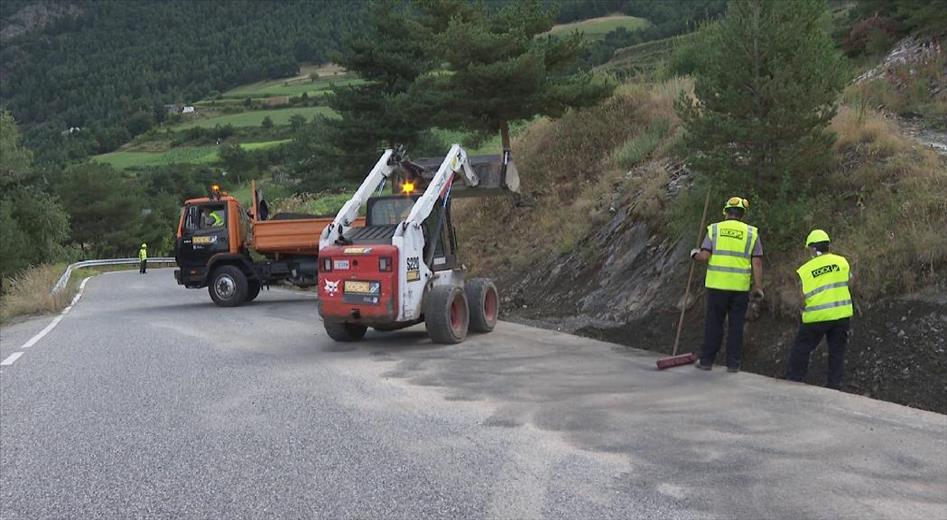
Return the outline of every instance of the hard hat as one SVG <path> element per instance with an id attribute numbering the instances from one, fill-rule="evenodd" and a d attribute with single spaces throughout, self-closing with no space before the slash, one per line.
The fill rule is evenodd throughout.
<path id="1" fill-rule="evenodd" d="M 728 209 L 735 208 L 742 209 L 745 213 L 749 208 L 749 201 L 745 198 L 734 196 L 729 199 L 726 203 L 723 210 L 724 215 L 726 215 Z"/>
<path id="2" fill-rule="evenodd" d="M 810 246 L 813 244 L 823 242 L 830 242 L 830 237 L 824 230 L 816 229 L 810 232 L 806 240 L 806 247 Z"/>
<path id="3" fill-rule="evenodd" d="M 147 248 L 147 244 L 146 243 L 142 243 L 141 246 L 143 248 Z"/>

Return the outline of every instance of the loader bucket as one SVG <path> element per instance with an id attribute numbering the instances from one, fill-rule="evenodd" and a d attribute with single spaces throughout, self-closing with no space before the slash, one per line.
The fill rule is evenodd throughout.
<path id="1" fill-rule="evenodd" d="M 519 179 L 518 172 L 511 156 L 507 155 L 508 159 L 504 166 L 503 155 L 481 155 L 468 157 L 471 166 L 479 178 L 479 184 L 475 186 L 467 186 L 463 181 L 463 177 L 459 175 L 452 189 L 452 197 L 480 197 L 503 194 L 507 192 L 519 193 Z M 411 169 L 419 173 L 426 182 L 432 179 L 444 158 L 424 158 L 411 161 Z"/>

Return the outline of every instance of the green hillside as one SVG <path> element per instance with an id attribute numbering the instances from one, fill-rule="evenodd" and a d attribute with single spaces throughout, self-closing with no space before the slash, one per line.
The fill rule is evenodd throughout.
<path id="1" fill-rule="evenodd" d="M 3 42 L 0 57 L 3 80 L 0 91 L 4 104 L 24 129 L 26 140 L 41 161 L 63 162 L 72 157 L 114 150 L 131 138 L 162 122 L 165 104 L 192 104 L 214 91 L 225 92 L 238 85 L 297 74 L 301 63 L 322 63 L 341 48 L 346 35 L 363 27 L 367 3 L 342 0 L 260 2 L 251 0 L 206 1 L 170 0 L 158 2 L 132 0 L 111 2 L 78 2 L 75 16 Z M 4 23 L 20 9 L 33 9 L 33 17 L 44 16 L 43 2 L 16 2 L 3 9 Z M 62 132 L 72 126 L 83 129 L 78 135 L 62 136 Z"/>

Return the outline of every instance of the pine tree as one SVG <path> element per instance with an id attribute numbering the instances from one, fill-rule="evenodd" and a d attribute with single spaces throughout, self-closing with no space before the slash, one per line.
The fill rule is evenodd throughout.
<path id="1" fill-rule="evenodd" d="M 440 95 L 439 126 L 501 134 L 504 151 L 510 149 L 509 122 L 541 116 L 559 117 L 568 108 L 594 105 L 610 94 L 615 85 L 589 73 L 569 73 L 581 51 L 582 35 L 577 32 L 562 38 L 544 35 L 555 24 L 555 12 L 539 0 L 521 0 L 492 11 L 482 4 L 473 5 L 455 0 L 422 0 L 417 3 L 426 16 L 420 21 L 428 30 L 431 52 L 447 65 L 445 73 L 428 75 L 417 83 L 415 90 L 433 89 Z"/>
<path id="2" fill-rule="evenodd" d="M 695 98 L 682 97 L 677 107 L 687 130 L 687 142 L 695 152 L 691 159 L 692 165 L 704 173 L 721 179 L 733 193 L 767 190 L 799 181 L 824 169 L 829 163 L 834 135 L 825 130 L 836 112 L 835 100 L 846 79 L 845 66 L 825 29 L 827 12 L 824 0 L 731 0 L 725 20 L 704 29 L 707 45 L 695 78 Z"/>
<path id="3" fill-rule="evenodd" d="M 321 152 L 334 156 L 343 174 L 363 173 L 377 158 L 379 149 L 402 144 L 410 148 L 418 142 L 422 133 L 430 126 L 430 106 L 424 101 L 425 95 L 409 95 L 408 90 L 417 78 L 431 68 L 430 57 L 422 41 L 414 34 L 411 14 L 404 4 L 392 0 L 374 2 L 370 10 L 369 31 L 356 33 L 348 42 L 348 52 L 337 57 L 337 61 L 348 70 L 365 79 L 367 83 L 334 88 L 326 103 L 340 115 L 338 119 L 325 121 L 332 147 Z M 321 131 L 320 125 L 313 125 L 312 131 Z"/>

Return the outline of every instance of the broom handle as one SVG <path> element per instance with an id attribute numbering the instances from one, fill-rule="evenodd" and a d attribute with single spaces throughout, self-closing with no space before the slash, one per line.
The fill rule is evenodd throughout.
<path id="1" fill-rule="evenodd" d="M 689 298 L 689 292 L 695 268 L 695 263 L 692 259 L 683 301 L 681 307 L 681 311 L 677 328 L 676 335 L 673 347 L 672 356 L 677 355 L 682 328 L 686 309 Z M 706 223 L 706 217 L 709 204 L 710 194 L 710 190 L 708 189 L 703 209 L 697 243 L 695 247 L 700 248 Z"/>

